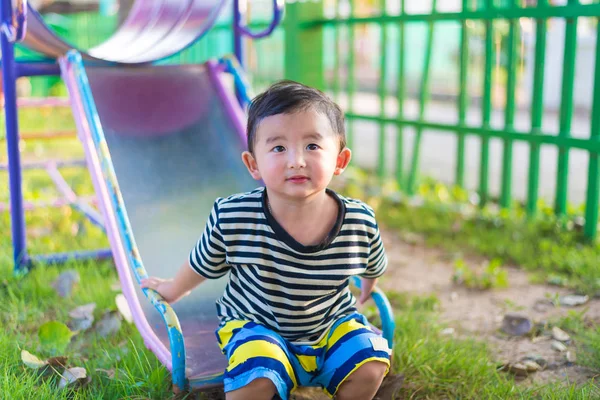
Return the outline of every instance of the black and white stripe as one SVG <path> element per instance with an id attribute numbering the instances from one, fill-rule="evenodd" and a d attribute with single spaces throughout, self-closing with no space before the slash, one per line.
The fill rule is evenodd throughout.
<path id="1" fill-rule="evenodd" d="M 381 277 L 387 266 L 387 260 L 373 210 L 363 202 L 342 197 L 328 190 L 329 194 L 338 202 L 340 212 L 336 224 L 324 242 L 314 246 L 304 246 L 293 239 L 268 212 L 264 187 L 253 191 L 216 200 L 203 233 L 189 256 L 190 265 L 198 273 L 208 279 L 215 279 L 230 273 L 224 294 L 217 302 L 217 312 L 223 322 L 235 319 L 246 319 L 261 323 L 274 330 L 290 341 L 298 343 L 316 343 L 335 320 L 354 311 L 356 300 L 349 290 L 349 277 L 356 275 L 369 278 Z"/>

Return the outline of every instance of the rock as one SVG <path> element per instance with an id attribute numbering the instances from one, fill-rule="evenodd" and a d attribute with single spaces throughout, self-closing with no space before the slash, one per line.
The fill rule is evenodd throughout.
<path id="1" fill-rule="evenodd" d="M 562 342 L 567 342 L 570 340 L 570 336 L 564 331 L 558 327 L 556 327 L 556 326 L 552 328 L 552 337 L 556 340 Z"/>
<path id="2" fill-rule="evenodd" d="M 404 374 L 396 374 L 388 373 L 384 379 L 373 400 L 393 400 L 398 397 L 398 393 L 404 381 Z"/>
<path id="3" fill-rule="evenodd" d="M 56 280 L 52 283 L 52 287 L 55 289 L 59 296 L 64 297 L 70 296 L 73 287 L 79 283 L 80 277 L 77 271 L 73 270 L 67 270 L 59 275 Z"/>
<path id="4" fill-rule="evenodd" d="M 543 369 L 542 368 L 542 367 L 534 361 L 530 360 L 524 360 L 522 364 L 526 367 L 528 372 L 535 372 Z"/>
<path id="5" fill-rule="evenodd" d="M 567 347 L 561 342 L 554 340 L 552 343 L 552 348 L 557 351 L 560 352 L 565 352 L 567 349 Z"/>
<path id="6" fill-rule="evenodd" d="M 515 363 L 508 366 L 508 372 L 512 373 L 513 375 L 521 377 L 525 377 L 528 376 L 528 371 L 527 366 L 521 363 Z"/>
<path id="7" fill-rule="evenodd" d="M 96 329 L 98 333 L 101 337 L 107 337 L 119 331 L 121 324 L 120 314 L 116 311 L 110 311 L 105 313 L 100 321 L 96 325 Z"/>
<path id="8" fill-rule="evenodd" d="M 537 336 L 531 339 L 531 342 L 535 344 L 536 343 L 537 343 L 551 339 L 551 336 L 541 335 L 543 336 Z"/>
<path id="9" fill-rule="evenodd" d="M 419 245 L 424 243 L 424 238 L 422 235 L 411 232 L 404 232 L 401 237 L 404 242 L 410 245 Z"/>
<path id="10" fill-rule="evenodd" d="M 548 362 L 541 356 L 537 354 L 530 354 L 522 358 L 521 362 L 525 365 L 528 361 L 532 361 L 536 363 L 542 370 L 546 368 L 548 364 Z"/>
<path id="11" fill-rule="evenodd" d="M 442 336 L 443 335 L 453 335 L 455 331 L 454 328 L 448 328 L 444 329 L 440 332 Z"/>
<path id="12" fill-rule="evenodd" d="M 568 363 L 575 363 L 576 361 L 576 355 L 574 352 L 568 351 L 567 350 L 565 357 Z"/>
<path id="13" fill-rule="evenodd" d="M 525 316 L 520 314 L 513 313 L 509 313 L 504 316 L 502 323 L 502 330 L 506 333 L 512 336 L 521 336 L 526 334 L 530 332 L 533 326 L 531 320 Z"/>
<path id="14" fill-rule="evenodd" d="M 559 297 L 559 303 L 563 306 L 572 307 L 585 304 L 589 301 L 589 296 L 587 295 L 568 295 L 564 296 Z"/>
<path id="15" fill-rule="evenodd" d="M 543 313 L 549 310 L 549 309 L 553 307 L 553 304 L 549 301 L 545 299 L 541 299 L 536 301 L 533 307 L 533 308 L 536 312 Z"/>

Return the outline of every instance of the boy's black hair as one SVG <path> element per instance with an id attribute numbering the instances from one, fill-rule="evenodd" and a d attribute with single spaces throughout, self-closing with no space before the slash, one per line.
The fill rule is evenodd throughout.
<path id="1" fill-rule="evenodd" d="M 311 108 L 327 117 L 331 125 L 332 129 L 338 136 L 340 143 L 340 152 L 346 145 L 345 129 L 344 120 L 344 114 L 340 107 L 323 93 L 318 90 L 294 81 L 288 80 L 282 80 L 272 85 L 264 92 L 255 97 L 252 101 L 249 108 L 249 115 L 247 125 L 247 132 L 248 150 L 253 154 L 257 128 L 262 120 L 267 117 L 280 114 L 292 114 L 300 111 L 304 111 Z"/>

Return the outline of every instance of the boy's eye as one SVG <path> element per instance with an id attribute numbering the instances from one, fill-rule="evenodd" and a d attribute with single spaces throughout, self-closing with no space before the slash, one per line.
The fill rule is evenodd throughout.
<path id="1" fill-rule="evenodd" d="M 271 150 L 276 153 L 277 153 L 285 151 L 285 148 L 282 146 L 276 146 Z"/>
<path id="2" fill-rule="evenodd" d="M 306 146 L 307 150 L 315 150 L 319 149 L 319 146 L 316 144 L 310 144 Z"/>

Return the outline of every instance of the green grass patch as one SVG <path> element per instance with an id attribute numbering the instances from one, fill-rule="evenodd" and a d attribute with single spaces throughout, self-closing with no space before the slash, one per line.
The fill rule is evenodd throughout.
<path id="1" fill-rule="evenodd" d="M 405 197 L 397 192 L 395 182 L 380 184 L 360 171 L 353 170 L 346 181 L 339 184 L 342 192 L 352 197 L 364 199 L 376 209 L 379 224 L 403 232 L 421 234 L 428 245 L 443 248 L 459 257 L 466 253 L 475 254 L 491 259 L 499 259 L 505 264 L 514 264 L 531 272 L 534 280 L 570 287 L 579 292 L 592 295 L 600 295 L 600 243 L 589 243 L 583 236 L 581 217 L 582 209 L 570 207 L 568 216 L 560 218 L 554 215 L 552 209 L 540 202 L 540 211 L 535 218 L 527 218 L 524 210 L 518 203 L 510 210 L 500 210 L 492 204 L 481 209 L 470 202 L 470 194 L 460 188 L 452 187 L 428 180 L 420 186 L 418 199 Z"/>
<path id="2" fill-rule="evenodd" d="M 59 267 L 40 266 L 21 278 L 13 274 L 9 214 L 0 213 L 0 322 L 4 328 L 0 333 L 0 393 L 10 393 L 12 398 L 29 398 L 33 392 L 36 399 L 163 399 L 171 397 L 171 380 L 168 372 L 146 348 L 135 326 L 124 323 L 117 333 L 105 338 L 90 330 L 74 336 L 62 354 L 67 357 L 69 366 L 84 367 L 91 378 L 89 385 L 77 390 L 59 390 L 57 379 L 43 380 L 21 361 L 21 350 L 26 350 L 44 360 L 52 355 L 42 344 L 38 332 L 43 324 L 53 321 L 67 323 L 72 308 L 93 302 L 97 305 L 94 314 L 97 322 L 104 312 L 115 308 L 115 292 L 110 288 L 118 278 L 112 262 L 71 262 Z M 575 220 L 564 222 L 546 216 L 530 223 L 519 217 L 519 211 L 504 214 L 486 210 L 472 214 L 455 205 L 468 205 L 468 197 L 462 191 L 429 185 L 422 195 L 428 200 L 418 208 L 411 207 L 409 201 L 384 199 L 379 188 L 357 186 L 360 191 L 355 197 L 367 199 L 377 207 L 379 221 L 398 230 L 422 233 L 429 244 L 441 246 L 457 253 L 472 252 L 518 264 L 530 270 L 556 274 L 569 285 L 591 294 L 598 280 L 598 247 L 582 242 Z M 395 308 L 397 321 L 393 369 L 406 375 L 406 383 L 402 390 L 402 397 L 416 399 L 463 398 L 490 399 L 578 399 L 600 398 L 600 392 L 594 381 L 582 386 L 559 383 L 542 387 L 529 388 L 515 383 L 508 374 L 500 373 L 488 347 L 477 340 L 458 339 L 441 333 L 445 327 L 437 321 L 439 301 L 435 296 L 415 297 L 391 291 L 388 295 Z M 105 235 L 69 207 L 54 209 L 39 209 L 26 213 L 29 247 L 31 254 L 101 248 L 108 245 Z M 77 158 L 84 154 L 76 140 L 63 140 L 49 143 L 27 142 L 22 149 L 23 159 L 58 158 Z M 600 350 L 597 330 L 593 330 L 577 316 L 560 322 L 563 328 L 576 335 L 590 357 L 580 362 L 599 369 Z M 26 173 L 23 193 L 26 200 L 46 199 L 55 194 L 52 184 L 40 173 Z M 82 279 L 69 298 L 59 297 L 50 284 L 64 269 L 75 269 Z M 64 169 L 64 175 L 79 194 L 92 194 L 93 190 L 86 169 Z M 52 125 L 41 119 L 26 119 L 33 129 Z M 8 198 L 8 190 L 0 184 L 0 202 Z M 0 162 L 5 162 L 6 154 L 0 151 Z M 64 129 L 69 122 L 57 123 Z M 105 372 L 114 371 L 114 378 Z M 372 309 L 369 316 L 376 318 Z"/>
<path id="3" fill-rule="evenodd" d="M 43 382 L 35 371 L 22 364 L 20 355 L 22 348 L 43 359 L 54 355 L 43 347 L 38 334 L 39 327 L 50 321 L 69 322 L 68 312 L 77 306 L 93 302 L 97 304 L 95 316 L 98 321 L 104 311 L 115 309 L 115 292 L 109 288 L 117 279 L 115 268 L 110 262 L 87 262 L 83 263 L 69 263 L 64 267 L 78 271 L 82 280 L 69 298 L 60 298 L 50 285 L 63 268 L 41 267 L 33 270 L 26 276 L 17 278 L 13 275 L 11 266 L 6 264 L 0 269 L 0 278 L 3 283 L 0 289 L 0 319 L 4 328 L 0 334 L 0 388 L 0 393 L 11 393 L 12 398 L 27 398 L 26 394 L 36 393 L 35 397 L 40 399 L 95 398 L 115 399 L 142 396 L 149 398 L 166 398 L 170 392 L 170 377 L 167 371 L 150 351 L 146 350 L 141 337 L 134 326 L 123 322 L 121 330 L 105 339 L 92 330 L 75 335 L 61 355 L 68 357 L 68 366 L 85 368 L 91 379 L 90 384 L 76 391 L 57 388 L 56 378 Z M 116 372 L 115 378 L 109 378 L 103 370 Z"/>
<path id="4" fill-rule="evenodd" d="M 40 133 L 44 134 L 59 131 L 75 130 L 75 124 L 70 107 L 38 107 L 34 108 L 19 108 L 18 113 L 18 123 L 21 134 L 36 133 Z M 5 127 L 5 115 L 3 111 L 0 115 L 0 139 L 4 139 L 6 134 Z"/>

